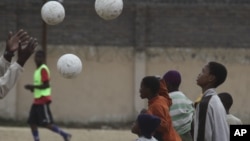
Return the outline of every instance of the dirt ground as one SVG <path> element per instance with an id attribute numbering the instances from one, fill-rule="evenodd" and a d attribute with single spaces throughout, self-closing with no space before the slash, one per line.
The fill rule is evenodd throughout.
<path id="1" fill-rule="evenodd" d="M 120 130 L 100 129 L 101 130 L 93 129 L 79 129 L 63 128 L 63 130 L 64 130 L 71 133 L 72 137 L 71 141 L 134 141 L 137 137 L 137 136 L 133 134 L 128 130 Z M 23 127 L 0 127 L 0 141 L 33 141 L 33 139 L 29 128 Z M 48 130 L 40 128 L 39 131 L 40 137 L 40 141 L 63 141 L 63 139 L 59 135 L 52 132 Z"/>

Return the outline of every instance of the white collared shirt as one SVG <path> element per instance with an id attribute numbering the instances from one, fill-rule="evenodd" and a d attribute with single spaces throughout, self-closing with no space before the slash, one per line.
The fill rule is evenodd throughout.
<path id="1" fill-rule="evenodd" d="M 215 90 L 216 89 L 207 89 L 209 90 L 205 91 L 204 96 L 207 96 L 212 95 L 212 96 L 208 104 L 206 115 L 206 120 L 205 127 L 202 127 L 206 129 L 205 130 L 204 141 L 229 141 L 229 136 L 230 138 L 229 131 L 229 127 L 226 118 L 226 112 L 224 107 L 222 103 Z M 196 108 L 196 111 L 194 117 L 194 141 L 197 141 L 198 132 L 199 114 L 199 108 L 200 104 L 198 104 Z"/>

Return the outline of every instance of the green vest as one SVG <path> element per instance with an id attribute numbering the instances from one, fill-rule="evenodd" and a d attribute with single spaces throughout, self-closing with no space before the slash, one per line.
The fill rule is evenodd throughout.
<path id="1" fill-rule="evenodd" d="M 38 68 L 35 70 L 34 75 L 34 85 L 37 86 L 42 85 L 43 81 L 42 83 L 42 78 L 41 71 L 43 68 L 47 70 L 48 74 L 49 78 L 50 77 L 50 73 L 48 67 L 44 64 L 42 65 Z M 49 87 L 45 89 L 34 89 L 34 96 L 35 98 L 39 98 L 43 96 L 50 96 L 51 94 L 51 87 Z"/>

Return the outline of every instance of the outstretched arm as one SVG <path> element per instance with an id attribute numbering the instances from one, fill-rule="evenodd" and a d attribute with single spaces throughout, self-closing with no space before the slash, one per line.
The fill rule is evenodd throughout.
<path id="1" fill-rule="evenodd" d="M 31 38 L 29 41 L 28 45 L 25 48 L 21 49 L 21 44 L 19 43 L 18 55 L 18 59 L 17 62 L 13 63 L 7 70 L 5 74 L 1 77 L 0 78 L 0 99 L 4 98 L 10 90 L 14 86 L 18 79 L 20 75 L 23 70 L 23 66 L 27 60 L 31 55 L 34 51 L 35 47 L 37 46 L 37 42 L 35 39 Z"/>
<path id="2" fill-rule="evenodd" d="M 49 87 L 50 87 L 49 81 L 46 81 L 45 83 L 44 81 L 42 85 L 37 85 L 27 84 L 23 87 L 26 89 L 32 91 L 30 92 L 34 92 L 34 89 L 45 89 Z"/>

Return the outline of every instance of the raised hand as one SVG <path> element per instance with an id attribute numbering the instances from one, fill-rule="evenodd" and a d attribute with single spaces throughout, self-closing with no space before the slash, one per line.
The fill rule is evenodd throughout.
<path id="1" fill-rule="evenodd" d="M 9 32 L 9 34 L 8 38 L 6 42 L 6 51 L 13 53 L 18 49 L 20 44 L 23 45 L 27 45 L 27 44 L 29 40 L 29 36 L 27 32 L 26 32 L 22 29 L 19 30 L 19 31 L 14 34 L 11 32 Z"/>
<path id="2" fill-rule="evenodd" d="M 29 40 L 28 45 L 27 43 L 26 47 L 23 48 L 21 47 L 18 48 L 18 56 L 17 63 L 21 65 L 21 66 L 25 66 L 24 65 L 29 58 L 34 52 L 35 49 L 38 44 L 37 40 L 36 39 L 31 37 Z"/>

